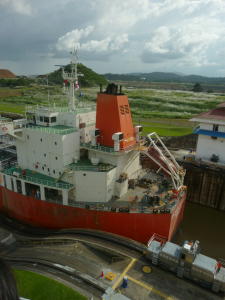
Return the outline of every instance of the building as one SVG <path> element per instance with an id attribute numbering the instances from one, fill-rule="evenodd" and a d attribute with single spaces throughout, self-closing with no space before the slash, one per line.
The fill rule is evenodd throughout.
<path id="1" fill-rule="evenodd" d="M 194 129 L 194 133 L 198 135 L 198 140 L 196 152 L 196 158 L 195 156 L 196 161 L 216 162 L 219 164 L 225 164 L 225 153 L 224 148 L 225 144 L 225 101 L 217 106 L 217 108 L 204 112 L 193 117 L 190 121 L 195 122 L 200 124 Z"/>

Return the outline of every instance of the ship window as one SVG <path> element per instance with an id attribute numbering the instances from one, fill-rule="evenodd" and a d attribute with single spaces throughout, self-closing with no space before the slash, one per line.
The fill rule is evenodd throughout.
<path id="1" fill-rule="evenodd" d="M 61 172 L 59 172 L 59 175 L 61 175 Z"/>
<path id="2" fill-rule="evenodd" d="M 57 145 L 57 142 L 55 142 L 55 145 Z"/>
<path id="3" fill-rule="evenodd" d="M 43 122 L 43 116 L 40 116 L 40 122 Z"/>
<path id="4" fill-rule="evenodd" d="M 124 105 L 120 106 L 120 112 L 123 116 L 124 114 L 124 106 L 122 106 Z"/>
<path id="5" fill-rule="evenodd" d="M 29 135 L 27 135 L 27 139 L 29 139 Z"/>
<path id="6" fill-rule="evenodd" d="M 48 167 L 48 172 L 50 172 L 50 169 Z"/>
<path id="7" fill-rule="evenodd" d="M 40 140 L 42 143 L 42 138 Z"/>
<path id="8" fill-rule="evenodd" d="M 57 122 L 56 121 L 56 116 L 52 117 L 51 118 L 51 123 Z"/>
<path id="9" fill-rule="evenodd" d="M 54 175 L 55 174 L 55 170 L 53 170 Z"/>
<path id="10" fill-rule="evenodd" d="M 213 127 L 213 131 L 218 131 L 219 125 L 215 125 L 214 123 Z"/>
<path id="11" fill-rule="evenodd" d="M 181 259 L 185 260 L 186 256 L 183 252 L 181 255 Z"/>
<path id="12" fill-rule="evenodd" d="M 46 157 L 46 154 L 43 155 Z"/>
<path id="13" fill-rule="evenodd" d="M 55 157 L 56 160 L 59 158 Z"/>
<path id="14" fill-rule="evenodd" d="M 44 170 L 44 167 L 42 167 L 42 170 Z"/>
<path id="15" fill-rule="evenodd" d="M 129 114 L 129 110 L 128 105 L 126 105 L 124 107 L 125 109 L 125 113 L 128 114 Z"/>
<path id="16" fill-rule="evenodd" d="M 44 117 L 44 122 L 49 123 L 49 117 Z"/>

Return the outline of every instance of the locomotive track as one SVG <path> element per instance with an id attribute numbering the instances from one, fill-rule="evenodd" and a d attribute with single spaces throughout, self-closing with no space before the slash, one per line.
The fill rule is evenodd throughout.
<path id="1" fill-rule="evenodd" d="M 142 253 L 146 250 L 146 245 L 140 243 L 130 239 L 120 236 L 115 235 L 110 233 L 100 231 L 88 229 L 74 229 L 52 230 L 33 228 L 26 226 L 11 220 L 0 214 L 0 226 L 12 234 L 20 241 L 41 241 L 43 240 L 51 242 L 51 241 L 64 240 L 75 240 L 92 243 L 99 244 L 99 246 L 109 248 L 117 252 L 133 258 L 139 258 Z"/>
<path id="2" fill-rule="evenodd" d="M 224 296 L 220 294 L 215 295 L 212 291 L 202 289 L 194 282 L 179 278 L 174 274 L 161 270 L 158 266 L 154 266 L 142 256 L 142 252 L 146 249 L 145 245 L 139 243 L 125 238 L 102 232 L 97 232 L 94 230 L 84 230 L 74 229 L 53 231 L 27 227 L 7 218 L 2 218 L 0 214 L 0 226 L 15 236 L 18 242 L 14 244 L 14 251 L 8 251 L 5 256 L 11 263 L 15 267 L 42 274 L 55 280 L 59 281 L 83 294 L 87 291 L 91 293 L 87 297 L 93 296 L 94 300 L 100 299 L 104 291 L 110 284 L 105 280 L 101 279 L 101 273 L 102 269 L 99 269 L 93 277 L 88 265 L 91 261 L 92 257 L 84 257 L 82 268 L 79 268 L 75 251 L 71 256 L 67 252 L 67 246 L 62 249 L 63 242 L 71 244 L 72 249 L 77 241 L 78 256 L 84 245 L 89 245 L 91 250 L 87 255 L 93 251 L 100 257 L 105 255 L 101 253 L 107 253 L 108 258 L 114 256 L 115 253 L 119 253 L 119 256 L 128 257 L 136 260 L 134 269 L 129 272 L 129 280 L 135 282 L 135 286 L 133 292 L 129 295 L 131 299 L 142 292 L 148 298 L 146 291 L 151 290 L 155 295 L 151 293 L 151 299 L 155 299 L 164 292 L 163 298 L 169 297 L 170 294 L 176 297 L 170 299 L 202 299 L 209 300 L 224 299 Z M 154 276 L 147 279 L 148 276 L 143 278 L 142 266 L 150 263 Z M 41 246 L 42 241 L 50 247 L 30 247 L 31 244 L 37 243 Z M 19 247 L 20 243 L 24 244 L 28 241 L 28 247 Z M 148 286 L 144 286 L 145 291 L 143 291 L 143 284 L 148 279 Z M 125 268 L 120 271 L 115 269 L 116 274 L 122 273 Z M 177 291 L 175 282 L 181 287 Z M 51 247 L 51 244 L 58 245 L 61 247 Z M 58 255 L 61 250 L 63 253 L 64 257 Z M 115 268 L 109 263 L 107 268 Z M 95 267 L 99 264 L 97 260 Z M 85 263 L 87 266 L 85 270 Z"/>
<path id="3" fill-rule="evenodd" d="M 87 278 L 85 278 L 75 270 L 73 271 L 71 267 L 71 271 L 63 268 L 65 266 L 60 267 L 54 266 L 55 263 L 47 260 L 33 259 L 29 259 L 23 258 L 17 257 L 19 258 L 10 258 L 9 260 L 13 268 L 20 269 L 37 273 L 46 276 L 63 284 L 73 289 L 82 294 L 84 294 L 84 291 L 88 291 L 95 299 L 100 299 L 103 293 L 107 287 L 106 285 L 102 284 L 95 283 Z"/>
<path id="4" fill-rule="evenodd" d="M 0 218 L 0 226 L 15 237 L 17 241 L 14 246 L 18 250 L 20 249 L 20 245 L 26 242 L 30 243 L 39 243 L 43 242 L 56 245 L 58 243 L 78 241 L 82 243 L 91 245 L 94 247 L 102 248 L 106 251 L 114 253 L 118 255 L 135 259 L 139 259 L 146 246 L 129 239 L 102 232 L 98 232 L 94 230 L 75 229 L 63 230 L 47 230 L 27 227 L 1 215 Z M 103 293 L 108 287 L 108 286 L 101 281 L 92 277 L 73 268 L 68 263 L 67 265 L 59 263 L 57 256 L 50 259 L 45 259 L 38 257 L 26 257 L 26 254 L 13 256 L 10 250 L 4 257 L 11 263 L 13 267 L 24 269 L 39 273 L 40 271 L 44 275 L 68 285 L 77 291 L 77 287 L 85 291 L 89 291 L 94 298 L 95 299 L 100 299 Z M 37 253 L 33 253 L 33 255 L 38 255 Z M 28 250 L 33 249 L 29 247 Z"/>

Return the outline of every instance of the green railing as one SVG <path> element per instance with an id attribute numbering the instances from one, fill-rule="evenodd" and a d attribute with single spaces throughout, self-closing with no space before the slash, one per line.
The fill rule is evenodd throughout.
<path id="1" fill-rule="evenodd" d="M 24 177 L 24 176 L 20 174 L 20 175 L 15 176 L 20 179 L 34 183 L 43 185 L 47 186 L 52 187 L 63 189 L 70 189 L 75 186 L 74 185 L 67 183 L 60 182 L 56 182 L 44 179 L 28 176 Z M 12 171 L 5 169 L 6 170 L 2 170 L 2 173 L 12 176 L 14 176 Z"/>
<path id="2" fill-rule="evenodd" d="M 101 172 L 107 172 L 115 168 L 113 165 L 101 164 L 102 165 L 92 166 L 75 166 L 77 165 L 70 166 L 72 165 L 67 166 L 67 169 L 69 169 L 73 171 L 84 171 Z"/>

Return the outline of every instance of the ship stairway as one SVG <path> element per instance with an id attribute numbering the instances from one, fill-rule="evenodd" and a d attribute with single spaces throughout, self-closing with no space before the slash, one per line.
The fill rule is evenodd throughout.
<path id="1" fill-rule="evenodd" d="M 215 292 L 219 292 L 220 288 L 221 282 L 220 280 L 215 279 L 214 284 L 213 282 L 212 290 Z"/>
<path id="2" fill-rule="evenodd" d="M 65 173 L 70 171 L 71 170 L 68 169 L 64 170 L 61 174 L 56 180 L 55 182 L 58 182 L 62 177 Z"/>
<path id="3" fill-rule="evenodd" d="M 179 165 L 172 154 L 169 151 L 157 134 L 157 133 L 154 132 L 148 135 L 148 139 L 150 140 L 150 144 L 146 151 L 140 151 L 152 161 L 159 166 L 159 168 L 156 173 L 157 173 L 161 170 L 163 170 L 166 174 L 170 176 L 172 180 L 174 188 L 178 190 L 182 188 L 184 180 L 185 174 L 185 170 L 183 170 L 183 167 L 179 166 Z M 158 155 L 164 163 L 164 165 L 152 155 L 149 153 L 151 148 L 154 148 Z M 159 142 L 161 145 L 162 151 L 157 145 L 155 144 Z M 163 154 L 162 149 L 165 152 L 168 157 L 168 158 Z"/>
<path id="4" fill-rule="evenodd" d="M 152 262 L 155 266 L 156 264 L 157 266 L 158 262 L 159 253 L 154 252 L 153 255 Z"/>
<path id="5" fill-rule="evenodd" d="M 178 266 L 177 275 L 178 277 L 182 278 L 184 273 L 184 268 L 180 266 L 179 268 Z"/>

